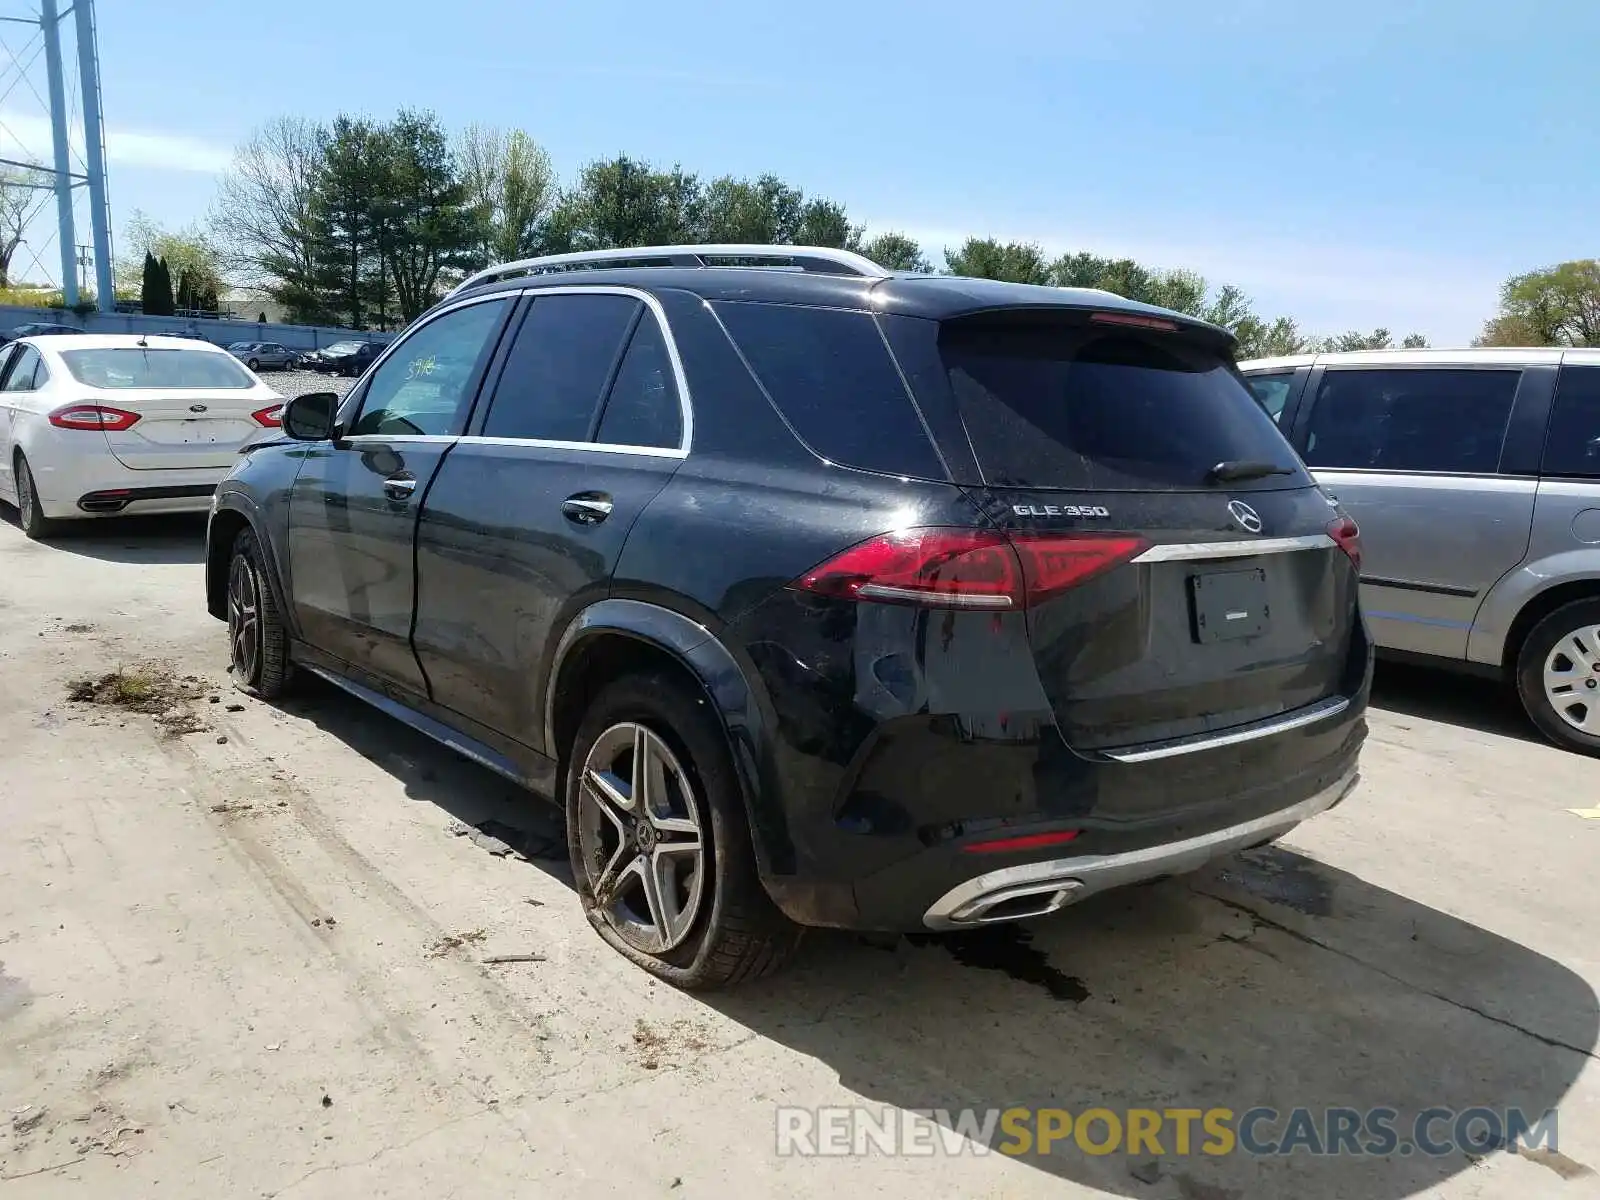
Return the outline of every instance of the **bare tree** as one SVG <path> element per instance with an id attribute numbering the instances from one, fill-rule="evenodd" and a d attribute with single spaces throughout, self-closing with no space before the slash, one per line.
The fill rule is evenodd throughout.
<path id="1" fill-rule="evenodd" d="M 292 309 L 307 310 L 315 293 L 316 251 L 315 198 L 324 160 L 326 134 L 322 127 L 301 117 L 281 116 L 263 126 L 237 148 L 231 170 L 222 178 L 209 221 L 230 272 L 243 281 L 259 287 Z"/>
<path id="2" fill-rule="evenodd" d="M 481 264 L 509 261 L 536 252 L 542 225 L 555 203 L 556 189 L 554 172 L 549 155 L 523 130 L 505 130 L 481 124 L 471 124 L 458 135 L 454 151 L 475 231 L 475 255 Z"/>
<path id="3" fill-rule="evenodd" d="M 49 177 L 45 172 L 8 168 L 0 172 L 0 287 L 11 287 L 11 266 L 13 258 L 24 239 L 24 233 L 34 217 L 51 197 Z"/>

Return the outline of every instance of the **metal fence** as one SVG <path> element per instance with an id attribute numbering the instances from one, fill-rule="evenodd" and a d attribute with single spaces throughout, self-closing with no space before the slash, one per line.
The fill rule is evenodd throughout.
<path id="1" fill-rule="evenodd" d="M 182 334 L 197 335 L 220 346 L 245 341 L 275 342 L 295 350 L 315 350 L 339 341 L 369 341 L 386 344 L 396 335 L 334 327 L 306 326 L 227 319 L 212 319 L 182 316 L 162 317 L 139 314 L 91 312 L 83 316 L 61 309 L 0 305 L 0 332 L 25 323 L 44 322 L 81 328 L 85 333 Z"/>

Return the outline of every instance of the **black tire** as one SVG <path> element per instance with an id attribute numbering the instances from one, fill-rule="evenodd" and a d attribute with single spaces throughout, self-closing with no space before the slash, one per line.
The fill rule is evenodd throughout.
<path id="1" fill-rule="evenodd" d="M 44 540 L 60 533 L 60 521 L 44 517 L 38 494 L 37 487 L 26 459 L 19 450 L 14 459 L 14 476 L 18 498 L 19 520 L 25 536 L 32 540 Z"/>
<path id="2" fill-rule="evenodd" d="M 586 917 L 608 945 L 660 979 L 687 990 L 714 990 L 768 974 L 784 964 L 797 946 L 803 931 L 776 908 L 759 880 L 739 783 L 722 727 L 704 696 L 672 674 L 652 673 L 622 677 L 599 692 L 584 716 L 567 758 L 565 803 L 570 856 L 578 895 Z M 645 727 L 665 744 L 688 782 L 689 802 L 696 806 L 701 852 L 702 891 L 692 920 L 681 942 L 657 954 L 641 949 L 618 931 L 610 908 L 598 901 L 583 843 L 585 766 L 601 737 L 627 723 Z"/>
<path id="3" fill-rule="evenodd" d="M 1600 598 L 1569 602 L 1540 620 L 1527 635 L 1518 654 L 1516 677 L 1518 695 L 1531 720 L 1549 740 L 1566 749 L 1600 757 L 1600 732 L 1586 732 L 1563 715 L 1562 709 L 1594 730 L 1600 730 Z M 1546 688 L 1545 673 L 1547 662 L 1563 673 L 1570 667 L 1572 678 L 1569 691 L 1554 695 Z M 1557 705 L 1569 694 L 1572 701 Z"/>
<path id="4" fill-rule="evenodd" d="M 241 531 L 235 541 L 229 564 L 226 601 L 230 657 L 230 672 L 236 687 L 261 699 L 271 699 L 283 694 L 291 679 L 292 668 L 288 655 L 288 631 L 253 532 L 248 529 Z"/>
<path id="5" fill-rule="evenodd" d="M 260 367 L 259 360 L 252 358 L 246 361 L 247 367 L 252 371 L 259 371 Z"/>

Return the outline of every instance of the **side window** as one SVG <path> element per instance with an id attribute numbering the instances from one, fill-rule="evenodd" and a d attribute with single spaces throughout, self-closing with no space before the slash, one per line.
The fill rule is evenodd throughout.
<path id="1" fill-rule="evenodd" d="M 1283 411 L 1293 382 L 1294 374 L 1292 370 L 1288 372 L 1247 376 L 1246 381 L 1253 395 L 1275 422 L 1281 422 Z"/>
<path id="2" fill-rule="evenodd" d="M 1309 466 L 1372 470 L 1495 473 L 1521 372 L 1513 370 L 1431 369 L 1329 370 L 1325 373 L 1314 402 L 1305 459 Z"/>
<path id="3" fill-rule="evenodd" d="M 938 479 L 947 477 L 870 313 L 750 302 L 718 302 L 712 305 L 752 370 L 787 422 L 818 455 L 848 466 L 885 473 Z"/>
<path id="4" fill-rule="evenodd" d="M 1600 477 L 1600 366 L 1566 366 L 1561 371 L 1543 456 L 1542 473 L 1548 475 Z"/>
<path id="5" fill-rule="evenodd" d="M 639 321 L 607 399 L 598 431 L 597 441 L 605 444 L 676 449 L 682 442 L 682 414 L 664 339 L 658 322 L 652 314 L 646 312 Z"/>
<path id="6" fill-rule="evenodd" d="M 23 392 L 35 390 L 35 374 L 40 365 L 40 356 L 32 346 L 24 346 L 19 350 L 6 375 L 3 390 L 10 392 Z"/>
<path id="7" fill-rule="evenodd" d="M 562 294 L 536 297 L 510 349 L 483 430 L 483 436 L 577 442 L 588 441 L 591 423 L 630 328 L 643 305 L 629 297 L 611 294 Z"/>
<path id="8" fill-rule="evenodd" d="M 447 435 L 457 431 L 460 419 L 471 404 L 471 387 L 481 360 L 490 352 L 497 331 L 511 303 L 510 297 L 467 305 L 436 318 L 406 338 L 370 379 L 352 434 Z"/>

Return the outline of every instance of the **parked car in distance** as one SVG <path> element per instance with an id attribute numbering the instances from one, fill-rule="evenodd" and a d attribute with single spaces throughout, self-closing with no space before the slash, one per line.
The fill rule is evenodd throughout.
<path id="1" fill-rule="evenodd" d="M 27 323 L 0 334 L 0 344 L 5 344 L 20 338 L 50 335 L 73 334 L 81 334 L 85 331 L 79 327 L 61 324 L 43 323 Z"/>
<path id="2" fill-rule="evenodd" d="M 384 344 L 351 340 L 338 342 L 302 358 L 302 365 L 318 372 L 342 376 L 358 376 L 372 363 L 385 348 Z"/>
<path id="3" fill-rule="evenodd" d="M 126 514 L 206 510 L 218 482 L 233 464 L 243 441 L 276 424 L 283 399 L 219 348 L 171 337 L 80 334 L 24 338 L 0 349 L 0 499 L 16 505 L 24 533 L 34 539 L 50 536 L 67 520 Z"/>
<path id="4" fill-rule="evenodd" d="M 1100 890 L 1196 869 L 1213 857 L 1267 842 L 1341 801 L 1355 783 L 1372 659 L 1358 604 L 1356 527 L 1318 488 L 1238 376 L 1226 330 L 1103 293 L 895 273 L 839 249 L 691 245 L 555 256 L 483 271 L 410 326 L 346 396 L 303 394 L 285 406 L 283 433 L 251 447 L 220 487 L 207 535 L 207 608 L 227 623 L 234 679 L 262 697 L 278 695 L 296 667 L 320 676 L 563 806 L 579 904 L 602 938 L 636 964 L 681 987 L 725 986 L 776 967 L 806 924 L 876 930 L 961 930 L 1046 914 Z"/>
<path id="5" fill-rule="evenodd" d="M 1472 349 L 1334 353 L 1240 363 L 1247 380 L 1317 477 L 1359 522 L 1363 541 L 1362 588 L 1364 608 L 1380 653 L 1489 675 L 1513 685 L 1532 722 L 1552 741 L 1574 751 L 1600 755 L 1600 349 Z"/>
<path id="6" fill-rule="evenodd" d="M 300 353 L 278 343 L 264 342 L 236 342 L 227 347 L 228 352 L 254 371 L 270 368 L 282 370 L 294 369 L 300 362 Z"/>

